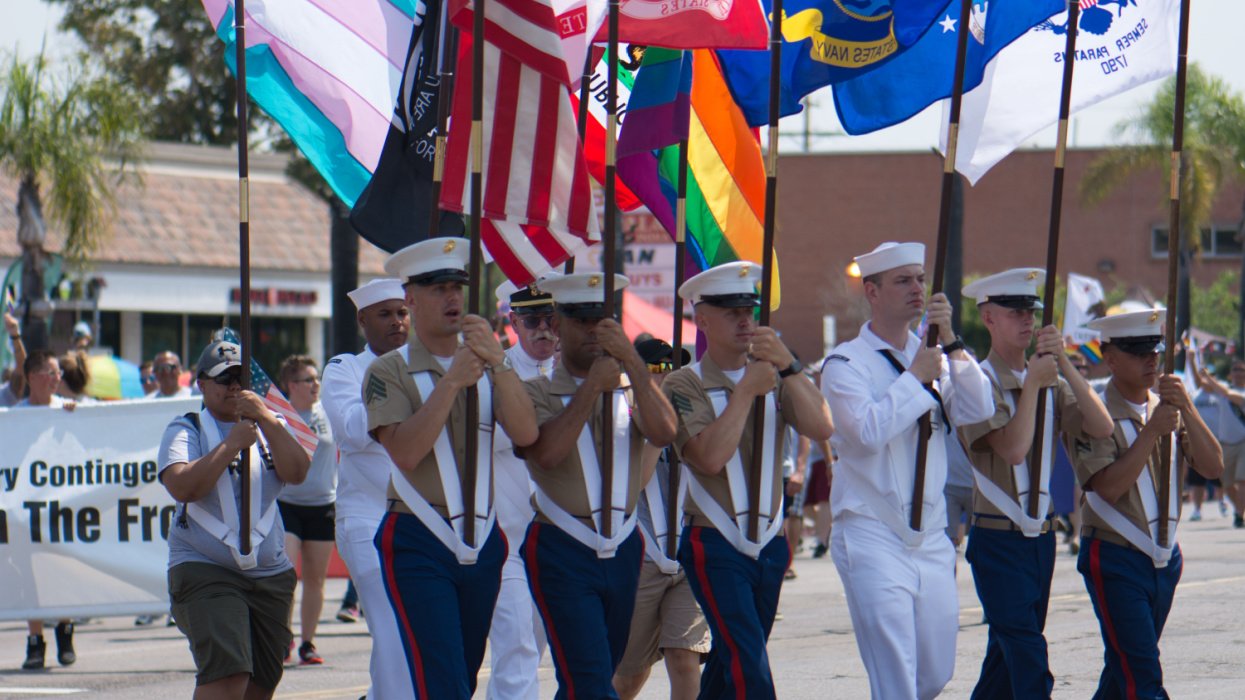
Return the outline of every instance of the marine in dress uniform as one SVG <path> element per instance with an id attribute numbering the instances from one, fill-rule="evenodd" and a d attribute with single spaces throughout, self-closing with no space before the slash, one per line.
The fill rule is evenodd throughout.
<path id="1" fill-rule="evenodd" d="M 405 666 L 402 642 L 381 574 L 381 561 L 373 540 L 387 509 L 387 485 L 394 466 L 386 451 L 368 432 L 367 411 L 362 398 L 363 377 L 374 359 L 408 343 L 409 313 L 404 303 L 405 294 L 399 279 L 378 278 L 347 294 L 357 307 L 357 320 L 367 342 L 361 353 L 339 355 L 326 362 L 322 380 L 322 404 L 331 424 L 339 452 L 339 480 L 335 507 L 337 548 L 349 570 L 361 602 L 372 643 L 369 669 L 371 684 L 367 697 L 371 700 L 404 700 L 414 696 L 409 674 L 401 671 Z"/>
<path id="2" fill-rule="evenodd" d="M 1169 698 L 1163 684 L 1158 645 L 1182 570 L 1182 556 L 1175 538 L 1181 503 L 1178 459 L 1170 460 L 1170 501 L 1159 503 L 1160 437 L 1172 434 L 1189 466 L 1208 479 L 1217 478 L 1223 469 L 1222 450 L 1194 407 L 1180 379 L 1172 375 L 1159 376 L 1158 362 L 1166 311 L 1159 309 L 1113 315 L 1092 321 L 1088 326 L 1102 334 L 1104 357 L 1113 374 L 1105 392 L 1105 405 L 1114 423 L 1112 435 L 1103 439 L 1081 434 L 1073 442 L 1072 457 L 1076 474 L 1083 489 L 1081 547 L 1077 566 L 1084 579 L 1102 631 L 1105 664 L 1094 700 L 1122 698 Z M 1169 537 L 1161 539 L 1158 530 L 1161 509 L 1169 511 Z M 1158 394 L 1150 390 L 1158 379 Z"/>
<path id="3" fill-rule="evenodd" d="M 558 680 L 557 698 L 617 698 L 611 680 L 626 645 L 643 553 L 642 537 L 635 529 L 637 503 L 641 488 L 651 474 L 642 469 L 642 449 L 645 439 L 660 448 L 670 443 L 675 431 L 674 411 L 652 382 L 646 367 L 616 321 L 604 316 L 604 274 L 588 273 L 561 276 L 541 282 L 541 289 L 552 294 L 557 305 L 556 330 L 561 342 L 561 358 L 552 376 L 526 382 L 540 427 L 538 440 L 523 451 L 534 486 L 536 515 L 528 530 L 522 551 L 531 592 L 543 620 Z M 606 501 L 599 457 L 602 449 L 612 450 L 614 467 Z M 604 425 L 603 393 L 612 401 L 613 425 Z M 616 274 L 615 289 L 625 288 L 628 279 Z M 608 534 L 602 525 L 609 519 Z"/>
<path id="4" fill-rule="evenodd" d="M 546 645 L 543 627 L 529 591 L 521 549 L 526 530 L 535 514 L 531 501 L 532 486 L 523 460 L 515 456 L 508 436 L 502 431 L 495 436 L 495 491 L 497 519 L 510 546 L 503 570 L 501 587 L 489 634 L 491 670 L 487 696 L 493 700 L 537 700 L 539 696 L 538 667 Z M 529 285 L 519 289 L 509 280 L 496 289 L 496 299 L 508 301 L 510 321 L 519 341 L 506 350 L 506 361 L 522 381 L 551 375 L 556 362 L 557 336 L 553 329 L 554 308 L 552 296 Z"/>
<path id="5" fill-rule="evenodd" d="M 1050 485 L 1059 434 L 1075 435 L 1083 431 L 1096 437 L 1109 437 L 1113 425 L 1101 401 L 1064 353 L 1060 330 L 1051 324 L 1036 332 L 1036 354 L 1026 362 L 1025 352 L 1034 338 L 1034 312 L 1043 309 L 1038 294 L 1046 279 L 1043 269 L 1018 268 L 985 277 L 964 288 L 964 296 L 975 298 L 991 339 L 990 352 L 982 366 L 991 381 L 994 414 L 986 421 L 958 428 L 972 465 L 974 485 L 971 527 L 966 554 L 989 627 L 988 642 L 980 677 L 972 695 L 972 699 L 1045 699 L 1051 696 L 1053 682 L 1043 630 L 1047 613 L 1056 547 L 1051 521 L 1053 513 Z M 1039 463 L 1037 517 L 1029 517 L 1030 464 Z M 1038 395 L 1047 392 L 1041 435 L 1036 434 Z"/>
<path id="6" fill-rule="evenodd" d="M 678 558 L 712 631 L 712 648 L 701 678 L 700 699 L 733 698 L 759 700 L 776 697 L 766 647 L 776 612 L 780 588 L 792 554 L 783 533 L 782 441 L 789 425 L 812 440 L 828 440 L 833 428 L 827 407 L 796 361 L 771 328 L 758 326 L 753 313 L 761 302 L 756 290 L 763 269 L 754 263 L 738 262 L 715 267 L 690 278 L 678 289 L 681 297 L 695 304 L 695 322 L 708 340 L 708 350 L 698 363 L 671 373 L 661 387 L 679 413 L 679 428 L 675 443 L 689 490 Z M 752 492 L 754 404 L 761 397 L 765 406 L 758 494 Z M 758 514 L 757 536 L 748 531 L 749 512 L 755 502 Z"/>
<path id="7" fill-rule="evenodd" d="M 831 555 L 842 579 L 860 653 L 869 676 L 873 699 L 894 700 L 935 698 L 953 675 L 958 621 L 958 601 L 954 573 L 956 551 L 944 532 L 947 521 L 943 491 L 946 478 L 946 439 L 954 439 L 947 424 L 966 425 L 984 421 L 994 413 L 989 380 L 951 329 L 951 309 L 942 293 L 925 300 L 924 246 L 918 243 L 883 243 L 869 253 L 856 257 L 872 316 L 856 338 L 836 347 L 823 366 L 822 388 L 838 427 L 832 442 L 839 458 L 833 468 Z M 910 526 L 918 437 L 918 418 L 930 414 L 931 430 L 926 455 L 922 516 L 916 530 Z M 927 308 L 929 325 L 938 325 L 940 347 L 930 347 L 909 329 Z"/>
<path id="8" fill-rule="evenodd" d="M 644 537 L 645 552 L 626 650 L 617 670 L 614 685 L 622 700 L 631 700 L 639 695 L 655 663 L 664 659 L 670 686 L 670 700 L 692 700 L 699 692 L 701 655 L 711 651 L 711 636 L 704 615 L 695 599 L 685 572 L 676 559 L 687 487 L 676 462 L 671 464 L 671 448 L 660 449 L 645 445 L 645 465 L 655 464 L 656 468 L 640 496 L 638 525 Z M 637 352 L 647 364 L 652 375 L 660 385 L 673 369 L 674 349 L 663 340 L 653 338 L 636 343 Z M 681 348 L 681 367 L 690 363 L 690 353 Z"/>
<path id="9" fill-rule="evenodd" d="M 361 387 L 370 432 L 396 464 L 389 481 L 388 510 L 374 539 L 382 561 L 382 574 L 398 625 L 416 698 L 423 700 L 467 700 L 474 691 L 506 555 L 505 535 L 495 526 L 492 471 L 494 422 L 501 424 L 516 445 L 529 445 L 536 437 L 534 414 L 521 382 L 509 366 L 487 320 L 463 313 L 463 286 L 467 281 L 468 244 L 464 239 L 438 238 L 415 244 L 392 255 L 386 262 L 387 273 L 405 280 L 405 298 L 414 326 L 408 344 L 373 361 Z M 474 490 L 466 489 L 466 431 L 476 431 L 478 446 Z M 479 395 L 479 425 L 467 425 L 466 389 L 474 384 Z M 467 503 L 474 507 L 474 537 L 466 536 Z"/>

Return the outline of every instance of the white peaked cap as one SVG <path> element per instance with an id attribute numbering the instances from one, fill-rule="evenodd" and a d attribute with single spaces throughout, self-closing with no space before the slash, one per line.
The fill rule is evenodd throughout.
<path id="1" fill-rule="evenodd" d="M 468 278 L 466 272 L 469 259 L 469 242 L 466 238 L 443 237 L 426 240 L 406 247 L 391 255 L 386 261 L 384 267 L 387 274 L 400 279 L 405 283 L 420 283 L 427 284 L 445 281 L 459 281 L 465 283 Z"/>
<path id="2" fill-rule="evenodd" d="M 749 261 L 738 261 L 720 265 L 701 272 L 683 283 L 678 291 L 680 297 L 695 304 L 708 303 L 715 306 L 733 307 L 760 306 L 760 301 L 757 286 L 761 281 L 763 270 L 762 266 Z"/>
<path id="3" fill-rule="evenodd" d="M 962 289 L 964 296 L 975 298 L 978 304 L 993 303 L 1006 307 L 1024 309 L 1040 309 L 1044 307 L 1039 300 L 1046 276 L 1044 270 L 1039 268 L 1014 268 L 977 280 Z"/>

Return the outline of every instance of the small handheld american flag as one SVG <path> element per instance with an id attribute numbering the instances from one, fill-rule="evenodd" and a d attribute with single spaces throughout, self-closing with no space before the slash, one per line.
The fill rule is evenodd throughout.
<path id="1" fill-rule="evenodd" d="M 310 457 L 314 454 L 319 441 L 313 430 L 303 421 L 298 412 L 283 395 L 277 386 L 252 357 L 251 362 L 251 390 L 261 398 L 267 408 L 285 419 L 295 439 Z M 236 332 L 229 328 L 224 328 L 221 335 L 224 340 L 242 345 L 240 339 Z"/>

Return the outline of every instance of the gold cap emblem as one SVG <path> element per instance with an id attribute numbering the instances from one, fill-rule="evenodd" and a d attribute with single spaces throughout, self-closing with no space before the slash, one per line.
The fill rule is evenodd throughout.
<path id="1" fill-rule="evenodd" d="M 448 254 L 455 250 L 456 246 L 456 241 L 450 240 L 444 244 L 443 249 L 443 253 Z"/>
<path id="2" fill-rule="evenodd" d="M 738 275 L 740 278 L 744 278 L 748 276 L 750 272 L 750 265 L 741 265 L 739 269 Z"/>
<path id="3" fill-rule="evenodd" d="M 587 283 L 590 288 L 595 288 L 601 284 L 601 277 L 598 275 L 593 275 L 588 279 Z"/>
<path id="4" fill-rule="evenodd" d="M 1031 271 L 1026 275 L 1026 280 L 1031 281 L 1037 278 L 1039 272 L 1035 271 Z"/>
<path id="5" fill-rule="evenodd" d="M 1153 311 L 1149 318 L 1149 322 L 1152 323 L 1157 322 L 1159 318 L 1159 311 Z"/>

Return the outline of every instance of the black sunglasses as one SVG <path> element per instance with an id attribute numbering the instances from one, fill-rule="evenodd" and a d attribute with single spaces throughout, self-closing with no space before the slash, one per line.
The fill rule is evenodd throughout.
<path id="1" fill-rule="evenodd" d="M 530 315 L 521 315 L 516 317 L 527 330 L 534 330 L 539 328 L 543 325 L 552 328 L 553 314 L 532 314 Z"/>
<path id="2" fill-rule="evenodd" d="M 242 379 L 241 372 L 225 372 L 209 379 L 219 386 L 228 387 L 234 384 L 242 385 Z"/>

